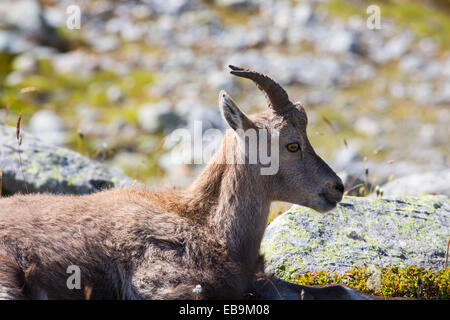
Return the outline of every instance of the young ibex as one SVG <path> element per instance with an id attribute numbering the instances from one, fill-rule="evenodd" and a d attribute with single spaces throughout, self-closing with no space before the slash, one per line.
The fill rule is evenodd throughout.
<path id="1" fill-rule="evenodd" d="M 194 183 L 185 190 L 150 191 L 139 187 L 112 189 L 89 195 L 80 196 L 39 194 L 14 196 L 0 200 L 0 299 L 84 299 L 87 291 L 90 299 L 198 299 L 243 298 L 252 288 L 255 272 L 262 271 L 262 258 L 259 251 L 268 216 L 270 203 L 277 200 L 303 205 L 324 212 L 334 208 L 342 197 L 344 188 L 340 179 L 314 151 L 306 135 L 307 117 L 301 103 L 292 103 L 284 89 L 269 77 L 246 69 L 230 66 L 233 75 L 250 79 L 265 93 L 269 108 L 264 112 L 250 116 L 245 115 L 224 91 L 220 92 L 219 104 L 224 117 L 232 130 L 227 130 L 222 145 Z M 225 162 L 226 150 L 231 150 L 238 156 L 240 146 L 235 130 L 260 129 L 279 132 L 279 171 L 273 175 L 260 175 L 261 164 L 231 164 Z M 81 277 L 81 289 L 68 289 L 69 266 L 78 266 Z M 192 290 L 199 284 L 203 290 Z"/>

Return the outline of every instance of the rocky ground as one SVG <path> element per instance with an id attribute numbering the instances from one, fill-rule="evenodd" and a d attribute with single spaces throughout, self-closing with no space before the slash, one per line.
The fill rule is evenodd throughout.
<path id="1" fill-rule="evenodd" d="M 349 189 L 365 179 L 374 187 L 351 191 L 366 194 L 393 178 L 427 172 L 439 172 L 448 167 L 449 143 L 450 69 L 448 11 L 438 7 L 404 3 L 396 5 L 381 3 L 381 29 L 369 30 L 366 25 L 368 2 L 356 1 L 350 5 L 337 0 L 321 1 L 188 0 L 66 1 L 7 0 L 0 3 L 0 121 L 14 126 L 19 113 L 23 112 L 23 127 L 49 143 L 69 147 L 89 157 L 102 161 L 147 184 L 186 185 L 198 171 L 198 166 L 179 166 L 167 155 L 172 146 L 164 139 L 175 127 L 191 128 L 194 120 L 201 120 L 205 127 L 224 128 L 217 109 L 217 96 L 220 89 L 227 89 L 246 112 L 265 109 L 264 97 L 251 83 L 230 77 L 226 69 L 226 64 L 244 65 L 269 74 L 286 86 L 293 100 L 301 100 L 307 109 L 310 119 L 309 134 L 316 149 L 346 181 Z M 74 3 L 81 8 L 81 29 L 67 29 L 67 8 Z"/>
<path id="2" fill-rule="evenodd" d="M 261 250 L 265 254 L 267 271 L 275 273 L 286 280 L 294 280 L 298 274 L 323 270 L 327 270 L 331 273 L 343 274 L 355 266 L 373 266 L 378 269 L 392 265 L 403 267 L 414 266 L 439 270 L 445 268 L 445 259 L 450 227 L 450 202 L 447 196 L 422 196 L 418 197 L 388 197 L 376 200 L 357 197 L 347 197 L 330 213 L 322 214 L 310 209 L 298 206 L 294 206 L 287 212 L 272 221 L 266 230 Z"/>

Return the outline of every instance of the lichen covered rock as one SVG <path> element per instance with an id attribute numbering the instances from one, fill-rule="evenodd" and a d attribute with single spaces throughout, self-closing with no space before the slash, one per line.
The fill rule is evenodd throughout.
<path id="1" fill-rule="evenodd" d="M 294 206 L 287 212 L 272 221 L 265 233 L 261 249 L 266 259 L 266 271 L 275 273 L 286 280 L 294 280 L 297 275 L 308 271 L 327 270 L 332 273 L 342 274 L 353 267 L 368 265 L 386 267 L 390 265 L 403 266 L 412 265 L 435 269 L 444 269 L 447 244 L 450 234 L 450 200 L 445 196 L 422 196 L 414 197 L 375 199 L 345 197 L 335 210 L 325 214 L 300 206 Z"/>
<path id="2" fill-rule="evenodd" d="M 133 180 L 106 166 L 67 149 L 48 145 L 32 135 L 22 132 L 22 143 L 20 147 L 20 152 L 23 172 L 20 167 L 20 162 L 15 128 L 0 124 L 0 168 L 3 172 L 3 180 L 2 185 L 3 193 L 9 194 L 30 192 L 41 192 L 82 194 L 94 192 L 105 188 L 132 184 Z"/>

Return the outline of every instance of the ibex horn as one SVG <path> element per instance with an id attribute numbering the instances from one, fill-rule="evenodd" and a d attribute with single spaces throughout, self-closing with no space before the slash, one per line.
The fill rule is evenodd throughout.
<path id="1" fill-rule="evenodd" d="M 273 109 L 278 113 L 283 113 L 289 110 L 291 106 L 293 106 L 292 102 L 290 101 L 287 93 L 279 84 L 269 77 L 263 74 L 247 69 L 231 65 L 228 66 L 233 70 L 230 73 L 234 75 L 252 80 L 257 86 L 265 94 L 269 107 Z"/>

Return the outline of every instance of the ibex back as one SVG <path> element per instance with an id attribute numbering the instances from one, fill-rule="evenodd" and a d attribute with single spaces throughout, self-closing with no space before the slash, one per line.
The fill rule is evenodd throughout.
<path id="1" fill-rule="evenodd" d="M 264 112 L 249 116 L 245 115 L 224 91 L 220 92 L 219 103 L 224 118 L 231 128 L 226 132 L 221 146 L 197 179 L 186 190 L 149 190 L 137 187 L 106 190 L 95 194 L 80 196 L 39 194 L 14 196 L 0 200 L 0 299 L 85 299 L 203 299 L 242 298 L 252 287 L 255 272 L 263 271 L 263 260 L 259 252 L 271 202 L 277 200 L 303 205 L 324 213 L 333 208 L 341 200 L 344 189 L 341 180 L 314 151 L 306 135 L 307 117 L 301 104 L 291 102 L 283 88 L 267 76 L 242 68 L 230 66 L 234 75 L 250 79 L 265 93 L 269 108 Z M 261 163 L 226 163 L 231 149 L 233 159 L 242 151 L 236 131 L 253 129 L 279 134 L 279 168 L 274 175 L 261 175 Z M 68 283 L 70 265 L 80 269 L 81 286 L 73 289 Z M 192 290 L 199 284 L 203 290 Z"/>

